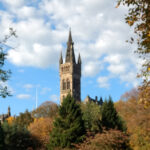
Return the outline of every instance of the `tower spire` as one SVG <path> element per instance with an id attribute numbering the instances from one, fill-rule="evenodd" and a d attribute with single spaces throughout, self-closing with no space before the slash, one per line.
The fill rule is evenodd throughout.
<path id="1" fill-rule="evenodd" d="M 68 43 L 73 43 L 72 40 L 71 27 L 69 31 Z"/>
<path id="2" fill-rule="evenodd" d="M 71 30 L 70 28 L 69 35 L 67 45 L 67 51 L 66 56 L 66 60 L 64 61 L 69 62 L 75 63 L 74 47 L 73 46 L 74 44 L 72 39 Z"/>
<path id="3" fill-rule="evenodd" d="M 78 64 L 81 64 L 81 57 L 79 52 L 78 60 Z"/>

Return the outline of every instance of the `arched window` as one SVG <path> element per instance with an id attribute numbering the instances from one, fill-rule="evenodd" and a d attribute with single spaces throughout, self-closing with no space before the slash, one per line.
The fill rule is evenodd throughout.
<path id="1" fill-rule="evenodd" d="M 70 89 L 70 82 L 68 78 L 67 81 L 67 89 Z"/>
<path id="2" fill-rule="evenodd" d="M 62 90 L 66 90 L 66 83 L 64 79 L 62 82 Z"/>

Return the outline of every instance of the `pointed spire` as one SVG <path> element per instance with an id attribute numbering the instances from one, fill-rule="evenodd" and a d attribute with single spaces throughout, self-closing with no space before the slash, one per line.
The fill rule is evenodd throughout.
<path id="1" fill-rule="evenodd" d="M 78 64 L 81 64 L 81 57 L 79 52 L 78 60 Z"/>
<path id="2" fill-rule="evenodd" d="M 67 45 L 66 59 L 66 62 L 70 62 L 75 63 L 75 59 L 74 50 L 73 44 L 74 46 L 74 44 L 72 40 L 71 30 L 70 28 L 69 35 Z"/>
<path id="3" fill-rule="evenodd" d="M 10 107 L 9 105 L 8 110 L 8 116 L 11 116 Z"/>
<path id="4" fill-rule="evenodd" d="M 62 53 L 61 51 L 59 63 L 62 64 L 63 64 L 63 60 Z"/>
<path id="5" fill-rule="evenodd" d="M 72 41 L 71 28 L 70 28 L 69 32 L 68 43 L 74 43 Z"/>

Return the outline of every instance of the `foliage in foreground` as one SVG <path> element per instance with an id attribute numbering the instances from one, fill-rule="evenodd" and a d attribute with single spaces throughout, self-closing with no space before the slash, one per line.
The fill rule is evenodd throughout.
<path id="1" fill-rule="evenodd" d="M 73 98 L 69 95 L 63 100 L 63 102 L 59 109 L 58 116 L 54 122 L 54 127 L 51 133 L 50 134 L 50 141 L 48 145 L 48 149 L 54 149 L 54 147 L 72 147 L 73 145 L 73 143 L 78 143 L 82 141 L 85 133 L 84 123 L 82 119 L 82 115 L 80 107 Z"/>
<path id="2" fill-rule="evenodd" d="M 101 106 L 100 106 L 93 102 L 88 102 L 86 103 L 82 103 L 81 106 L 83 114 L 83 118 L 86 130 L 92 132 L 100 132 L 102 131 L 101 120 Z"/>
<path id="3" fill-rule="evenodd" d="M 38 139 L 42 144 L 41 146 L 46 149 L 46 145 L 47 145 L 49 141 L 49 136 L 50 138 L 49 134 L 52 130 L 53 123 L 53 119 L 49 118 L 35 118 L 33 123 L 30 124 L 28 128 L 32 136 L 36 137 L 36 139 Z"/>
<path id="4" fill-rule="evenodd" d="M 100 133 L 96 134 L 94 137 L 89 137 L 81 144 L 80 145 L 76 145 L 77 149 L 84 150 L 128 150 L 130 149 L 129 142 L 129 136 L 126 134 L 118 130 L 116 130 L 110 129 L 112 130 L 104 131 L 102 132 L 104 133 Z"/>
<path id="5" fill-rule="evenodd" d="M 31 137 L 30 133 L 24 128 L 21 127 L 16 125 L 16 124 L 9 125 L 6 121 L 5 123 L 3 123 L 2 127 L 3 133 L 4 145 L 2 150 L 26 150 L 30 147 L 35 148 L 35 146 L 39 144 L 37 140 L 33 137 Z"/>
<path id="6" fill-rule="evenodd" d="M 102 126 L 106 128 L 107 129 L 117 129 L 122 131 L 126 131 L 126 127 L 125 123 L 119 115 L 116 110 L 114 106 L 114 104 L 110 96 L 109 99 L 110 100 L 105 100 L 102 106 L 102 121 L 101 119 L 102 123 Z"/>
<path id="7" fill-rule="evenodd" d="M 129 92 L 126 93 L 122 96 L 120 101 L 116 102 L 115 106 L 120 115 L 121 115 L 126 122 L 127 126 L 127 131 L 130 135 L 130 144 L 133 149 L 142 150 L 149 150 L 150 148 L 150 109 L 145 109 L 144 105 L 138 102 L 138 91 L 134 89 Z"/>
<path id="8" fill-rule="evenodd" d="M 31 114 L 27 109 L 24 113 L 20 113 L 19 116 L 16 117 L 14 121 L 15 123 L 16 124 L 21 127 L 23 127 L 27 128 L 28 127 L 30 123 L 32 123 L 34 119 L 33 118 L 31 115 Z"/>
<path id="9" fill-rule="evenodd" d="M 138 76 L 139 78 L 140 76 L 143 81 L 143 83 L 139 88 L 140 92 L 141 90 L 140 98 L 141 102 L 145 104 L 146 106 L 150 106 L 150 94 L 147 94 L 147 90 L 149 93 L 150 87 L 150 0 L 116 0 L 118 1 L 118 5 L 117 7 L 121 4 L 122 4 L 128 7 L 128 14 L 127 14 L 125 19 L 127 24 L 130 26 L 132 26 L 134 29 L 134 33 L 130 41 L 132 43 L 136 42 L 137 46 L 137 50 L 136 51 L 143 60 L 142 64 L 141 71 Z"/>

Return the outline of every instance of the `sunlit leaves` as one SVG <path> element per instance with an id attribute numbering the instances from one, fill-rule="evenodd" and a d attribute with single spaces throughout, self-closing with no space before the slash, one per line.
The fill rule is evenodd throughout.
<path id="1" fill-rule="evenodd" d="M 150 0 L 118 0 L 118 7 L 121 3 L 122 4 L 128 7 L 128 13 L 125 18 L 126 22 L 129 26 L 133 26 L 135 35 L 133 40 L 132 37 L 130 42 L 131 44 L 135 42 L 138 46 L 137 50 L 135 50 L 139 55 L 144 61 L 143 62 L 142 68 L 139 74 L 138 73 L 138 77 L 142 78 L 143 82 L 143 85 L 138 89 L 141 90 L 141 93 L 146 93 L 144 94 L 140 94 L 144 97 L 140 97 L 142 102 L 146 103 L 146 105 L 150 105 L 149 98 L 150 97 L 145 95 L 147 94 L 147 87 L 149 90 L 150 82 L 150 42 Z M 146 88 L 146 89 L 142 89 L 145 88 Z M 148 101 L 146 102 L 143 101 Z"/>

